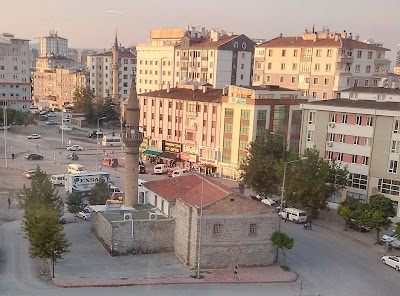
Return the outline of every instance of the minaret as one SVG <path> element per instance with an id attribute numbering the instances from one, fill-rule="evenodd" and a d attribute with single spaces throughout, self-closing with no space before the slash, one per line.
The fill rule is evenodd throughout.
<path id="1" fill-rule="evenodd" d="M 125 146 L 124 148 L 125 158 L 125 195 L 124 206 L 133 207 L 137 204 L 138 198 L 138 179 L 139 157 L 139 147 L 143 139 L 143 133 L 139 132 L 139 115 L 140 117 L 139 101 L 137 97 L 135 80 L 133 78 L 129 95 L 124 113 L 124 118 L 126 122 L 124 131 L 122 137 L 123 142 Z"/>
<path id="2" fill-rule="evenodd" d="M 112 64 L 112 76 L 113 80 L 112 85 L 112 100 L 117 110 L 118 109 L 120 108 L 117 108 L 120 104 L 119 99 L 119 72 L 118 51 L 118 45 L 117 34 L 116 32 L 114 44 L 112 52 L 113 61 Z"/>

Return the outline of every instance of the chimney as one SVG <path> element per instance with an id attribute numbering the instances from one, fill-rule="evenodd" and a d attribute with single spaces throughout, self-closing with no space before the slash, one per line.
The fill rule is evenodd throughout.
<path id="1" fill-rule="evenodd" d="M 168 82 L 167 85 L 167 93 L 170 93 L 171 89 L 170 88 L 170 82 Z"/>
<path id="2" fill-rule="evenodd" d="M 202 90 L 203 94 L 207 93 L 208 87 L 206 86 L 202 86 Z"/>
<path id="3" fill-rule="evenodd" d="M 210 34 L 210 40 L 211 42 L 215 42 L 219 41 L 219 33 L 217 31 L 213 30 L 212 30 Z"/>
<path id="4" fill-rule="evenodd" d="M 229 88 L 225 87 L 222 89 L 222 94 L 223 96 L 227 95 L 228 89 Z"/>

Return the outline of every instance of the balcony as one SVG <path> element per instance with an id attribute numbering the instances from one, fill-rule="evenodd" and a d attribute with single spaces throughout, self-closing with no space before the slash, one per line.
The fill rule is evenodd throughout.
<path id="1" fill-rule="evenodd" d="M 375 65 L 389 65 L 390 63 L 391 62 L 387 59 L 375 59 L 374 62 Z"/>
<path id="2" fill-rule="evenodd" d="M 337 56 L 336 61 L 339 63 L 352 63 L 353 61 L 353 57 L 349 55 L 344 55 L 340 56 Z"/>
<path id="3" fill-rule="evenodd" d="M 298 85 L 298 89 L 302 90 L 310 88 L 309 87 L 309 83 L 299 83 Z"/>

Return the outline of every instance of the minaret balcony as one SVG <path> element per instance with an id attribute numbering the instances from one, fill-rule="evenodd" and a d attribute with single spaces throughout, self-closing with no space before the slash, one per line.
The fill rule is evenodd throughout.
<path id="1" fill-rule="evenodd" d="M 124 134 L 123 132 L 123 141 L 127 140 L 142 141 L 144 136 L 142 132 L 136 133 L 129 133 L 125 132 Z"/>

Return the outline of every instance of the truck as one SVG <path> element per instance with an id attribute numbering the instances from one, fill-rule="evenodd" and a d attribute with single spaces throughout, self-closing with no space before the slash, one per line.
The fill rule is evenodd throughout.
<path id="1" fill-rule="evenodd" d="M 96 184 L 100 179 L 100 178 L 104 178 L 107 184 L 108 184 L 110 178 L 109 173 L 105 172 L 92 172 L 94 173 L 71 174 L 65 174 L 65 191 L 69 193 L 79 193 L 83 195 L 87 194 Z"/>

